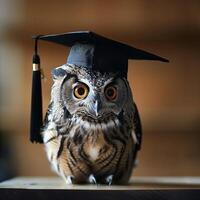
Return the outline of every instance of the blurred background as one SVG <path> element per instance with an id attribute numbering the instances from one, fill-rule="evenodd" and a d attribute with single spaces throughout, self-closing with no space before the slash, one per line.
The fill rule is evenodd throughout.
<path id="1" fill-rule="evenodd" d="M 143 140 L 142 149 L 139 153 L 139 165 L 134 172 L 134 176 L 200 176 L 200 60 L 200 0 L 188 0 L 151 0 L 106 0 L 59 0 L 55 1 L 43 0 L 0 0 L 0 180 L 13 176 L 50 176 L 54 175 L 50 168 L 45 154 L 43 145 L 29 143 L 29 136 L 30 107 L 31 91 L 33 42 L 31 36 L 39 34 L 49 34 L 83 30 L 91 30 L 105 36 L 149 51 L 169 59 L 171 63 L 166 63 L 147 61 L 129 61 L 129 74 L 128 78 L 137 104 L 140 112 L 143 126 Z M 40 42 L 39 47 L 41 62 L 46 78 L 43 82 L 43 90 L 44 114 L 50 98 L 50 90 L 52 82 L 50 73 L 51 69 L 65 63 L 68 49 L 64 47 L 46 42 Z"/>

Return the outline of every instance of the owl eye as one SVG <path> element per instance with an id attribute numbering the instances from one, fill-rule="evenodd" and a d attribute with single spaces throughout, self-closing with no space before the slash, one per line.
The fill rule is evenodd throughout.
<path id="1" fill-rule="evenodd" d="M 112 86 L 110 86 L 106 88 L 105 91 L 105 95 L 107 99 L 111 101 L 116 99 L 117 95 L 117 91 L 116 87 Z"/>
<path id="2" fill-rule="evenodd" d="M 79 83 L 79 84 L 75 86 L 74 91 L 74 96 L 78 99 L 85 99 L 87 96 L 89 91 L 87 86 L 85 84 L 81 83 Z"/>

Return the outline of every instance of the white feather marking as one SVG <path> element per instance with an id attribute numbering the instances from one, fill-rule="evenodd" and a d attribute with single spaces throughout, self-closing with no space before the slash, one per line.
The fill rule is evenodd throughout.
<path id="1" fill-rule="evenodd" d="M 102 130 L 107 130 L 107 125 L 105 123 L 101 123 Z"/>
<path id="2" fill-rule="evenodd" d="M 46 131 L 42 133 L 43 135 L 43 139 L 44 143 L 45 143 L 52 138 L 56 136 L 57 136 L 57 131 L 55 130 L 48 130 L 50 131 Z"/>
<path id="3" fill-rule="evenodd" d="M 51 158 L 53 154 L 51 151 L 47 151 L 47 156 L 49 161 L 51 161 Z"/>
<path id="4" fill-rule="evenodd" d="M 56 124 L 54 122 L 50 122 L 52 123 L 49 123 L 47 130 L 48 128 L 48 130 L 55 129 L 56 129 Z"/>
<path id="5" fill-rule="evenodd" d="M 112 128 L 115 127 L 115 124 L 113 120 L 110 120 L 108 123 L 108 128 Z"/>
<path id="6" fill-rule="evenodd" d="M 54 159 L 53 160 L 51 163 L 52 169 L 59 174 L 57 167 L 58 162 Z"/>
<path id="7" fill-rule="evenodd" d="M 81 126 L 83 122 L 81 118 L 77 118 L 76 120 L 76 124 L 80 124 L 79 125 L 81 124 Z"/>
<path id="8" fill-rule="evenodd" d="M 77 130 L 77 125 L 76 125 L 74 126 L 73 126 L 69 133 L 69 135 L 72 139 L 74 136 L 76 128 Z"/>
<path id="9" fill-rule="evenodd" d="M 116 117 L 114 120 L 114 121 L 117 127 L 118 125 L 119 127 L 119 121 Z"/>
<path id="10" fill-rule="evenodd" d="M 94 130 L 96 129 L 96 127 L 94 123 L 91 123 L 90 126 L 91 129 Z"/>
<path id="11" fill-rule="evenodd" d="M 99 148 L 93 147 L 92 146 L 89 150 L 89 154 L 91 161 L 95 161 L 98 157 L 99 153 Z"/>
<path id="12" fill-rule="evenodd" d="M 90 129 L 90 125 L 86 120 L 83 124 L 83 125 L 86 130 L 89 129 Z"/>
<path id="13" fill-rule="evenodd" d="M 138 142 L 136 135 L 134 130 L 132 130 L 132 137 L 135 144 L 139 143 Z"/>
<path id="14" fill-rule="evenodd" d="M 53 118 L 53 115 L 51 114 L 48 115 L 48 119 L 50 122 Z"/>
<path id="15" fill-rule="evenodd" d="M 101 130 L 101 125 L 100 124 L 96 124 L 96 129 Z"/>

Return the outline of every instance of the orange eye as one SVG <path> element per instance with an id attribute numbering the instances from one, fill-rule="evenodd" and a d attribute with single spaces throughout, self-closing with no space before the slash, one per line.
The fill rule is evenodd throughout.
<path id="1" fill-rule="evenodd" d="M 117 96 L 117 91 L 116 87 L 112 86 L 110 86 L 106 88 L 105 91 L 105 95 L 107 99 L 111 101 L 111 100 L 115 100 Z"/>
<path id="2" fill-rule="evenodd" d="M 74 92 L 74 96 L 78 99 L 83 99 L 87 97 L 89 91 L 87 86 L 85 84 L 81 83 L 79 83 L 76 87 L 75 85 Z"/>

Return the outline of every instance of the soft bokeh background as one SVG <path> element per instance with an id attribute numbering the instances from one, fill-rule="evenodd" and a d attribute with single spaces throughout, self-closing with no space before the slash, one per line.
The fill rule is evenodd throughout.
<path id="1" fill-rule="evenodd" d="M 45 155 L 43 145 L 33 144 L 28 141 L 30 108 L 33 42 L 30 36 L 38 34 L 49 34 L 80 30 L 91 30 L 103 35 L 146 50 L 170 59 L 170 64 L 148 61 L 129 61 L 129 79 L 136 103 L 140 111 L 143 127 L 143 142 L 142 149 L 139 155 L 139 165 L 135 172 L 135 176 L 200 176 L 200 65 L 200 1 L 174 0 L 123 0 L 98 0 L 59 0 L 55 1 L 43 0 L 0 0 L 0 179 L 15 175 L 26 176 L 46 176 L 55 175 L 51 171 Z M 51 78 L 50 71 L 54 67 L 65 63 L 68 49 L 61 46 L 45 42 L 40 42 L 40 54 L 46 79 L 43 83 L 44 112 L 47 107 L 50 95 Z"/>

